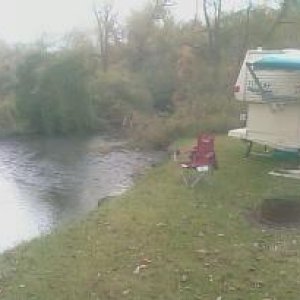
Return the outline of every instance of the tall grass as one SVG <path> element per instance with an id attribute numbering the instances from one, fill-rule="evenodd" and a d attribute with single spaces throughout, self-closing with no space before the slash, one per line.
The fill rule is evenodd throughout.
<path id="1" fill-rule="evenodd" d="M 162 116 L 147 117 L 139 115 L 136 119 L 135 126 L 131 133 L 133 140 L 141 146 L 152 147 L 158 149 L 164 149 L 175 140 L 182 136 L 189 137 L 193 137 L 201 133 L 207 132 L 215 134 L 220 134 L 225 133 L 230 129 L 240 126 L 238 117 L 239 115 L 238 106 L 233 102 L 222 96 L 203 96 L 195 100 L 179 104 L 175 113 L 161 117 Z"/>

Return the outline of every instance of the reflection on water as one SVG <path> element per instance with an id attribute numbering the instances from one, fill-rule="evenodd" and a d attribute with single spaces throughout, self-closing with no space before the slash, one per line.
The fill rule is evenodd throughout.
<path id="1" fill-rule="evenodd" d="M 86 213 L 97 206 L 98 200 L 107 196 L 121 193 L 131 185 L 133 175 L 154 161 L 159 159 L 159 154 L 145 153 L 121 150 L 120 143 L 98 137 L 78 138 L 32 138 L 4 139 L 0 140 L 0 252 L 10 248 L 21 242 L 48 232 L 55 226 L 63 224 L 73 218 Z"/>

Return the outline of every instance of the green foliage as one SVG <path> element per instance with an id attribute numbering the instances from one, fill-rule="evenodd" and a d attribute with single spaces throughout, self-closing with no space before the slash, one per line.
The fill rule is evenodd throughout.
<path id="1" fill-rule="evenodd" d="M 88 81 L 91 76 L 79 56 L 74 53 L 65 52 L 54 55 L 49 55 L 41 53 L 35 53 L 28 57 L 18 70 L 17 106 L 22 117 L 28 121 L 31 130 L 47 134 L 79 132 L 93 129 L 93 110 L 91 104 L 91 100 L 88 91 Z"/>
<path id="2" fill-rule="evenodd" d="M 8 46 L 4 42 L 0 41 L 0 96 L 1 98 L 5 97 L 14 92 L 15 85 L 16 83 L 15 72 L 15 68 L 18 61 L 18 56 L 17 58 L 16 52 L 13 48 Z"/>
<path id="3" fill-rule="evenodd" d="M 41 53 L 34 53 L 27 57 L 25 62 L 19 65 L 17 71 L 17 79 L 18 81 L 16 93 L 17 101 L 17 108 L 23 118 L 34 128 L 35 126 L 39 128 L 41 121 L 40 107 L 39 100 L 37 94 L 39 87 L 39 82 L 41 74 L 42 69 L 41 68 L 45 60 Z"/>
<path id="4" fill-rule="evenodd" d="M 15 86 L 15 77 L 14 77 L 12 72 L 6 71 L 4 72 L 0 72 L 0 94 L 5 96 L 8 94 L 12 92 Z"/>
<path id="5" fill-rule="evenodd" d="M 8 134 L 16 131 L 17 129 L 16 113 L 15 100 L 11 95 L 10 97 L 6 97 L 0 101 L 0 134 Z"/>
<path id="6" fill-rule="evenodd" d="M 154 101 L 154 108 L 158 111 L 168 111 L 172 110 L 172 97 L 175 90 L 176 78 L 176 62 L 172 61 L 171 55 L 156 53 L 154 53 L 152 57 L 149 57 L 145 60 L 143 68 L 140 72 L 141 77 L 144 79 L 145 83 L 153 97 Z"/>
<path id="7" fill-rule="evenodd" d="M 154 8 L 148 7 L 140 12 L 136 12 L 128 19 L 128 34 L 127 55 L 128 61 L 127 65 L 130 70 L 138 75 L 145 83 L 153 97 L 154 101 L 154 108 L 158 111 L 168 111 L 172 110 L 172 96 L 175 90 L 176 80 L 177 49 L 179 41 L 178 28 L 171 18 L 167 18 L 163 27 L 158 26 L 155 22 L 151 13 Z"/>
<path id="8" fill-rule="evenodd" d="M 123 119 L 134 111 L 137 110 L 146 114 L 151 114 L 153 105 L 153 100 L 152 96 L 142 80 L 133 74 L 125 71 L 126 70 L 110 70 L 106 72 L 98 72 L 92 82 L 90 89 L 91 94 L 93 99 L 94 111 L 98 118 L 104 120 L 109 125 L 115 128 L 121 127 Z"/>

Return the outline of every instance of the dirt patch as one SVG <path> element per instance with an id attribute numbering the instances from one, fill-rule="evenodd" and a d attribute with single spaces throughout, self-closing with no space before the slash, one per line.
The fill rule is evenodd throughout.
<path id="1" fill-rule="evenodd" d="M 291 227 L 300 226 L 300 198 L 290 198 L 286 199 L 278 198 L 271 198 L 269 199 L 265 199 L 251 214 L 255 219 L 258 223 L 269 226 L 276 227 Z"/>

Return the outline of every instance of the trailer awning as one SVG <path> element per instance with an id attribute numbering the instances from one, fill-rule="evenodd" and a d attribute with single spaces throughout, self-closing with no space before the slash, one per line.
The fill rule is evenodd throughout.
<path id="1" fill-rule="evenodd" d="M 252 63 L 255 69 L 262 70 L 299 70 L 300 72 L 300 56 L 294 56 L 283 54 L 280 54 L 276 55 L 268 55 Z"/>

